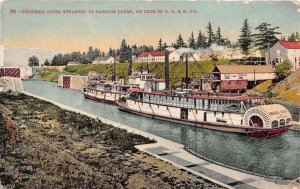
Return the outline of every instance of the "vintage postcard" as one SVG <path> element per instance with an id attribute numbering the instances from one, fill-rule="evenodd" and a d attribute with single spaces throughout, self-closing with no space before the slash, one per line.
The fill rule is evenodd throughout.
<path id="1" fill-rule="evenodd" d="M 0 43 L 0 188 L 139 188 L 254 188 L 263 189 L 300 188 L 300 0 L 285 1 L 228 0 L 203 1 L 199 0 L 187 1 L 125 1 L 81 0 L 0 0 Z"/>

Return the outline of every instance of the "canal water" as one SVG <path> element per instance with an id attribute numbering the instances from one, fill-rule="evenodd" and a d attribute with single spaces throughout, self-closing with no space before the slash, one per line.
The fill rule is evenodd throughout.
<path id="1" fill-rule="evenodd" d="M 142 130 L 181 144 L 186 144 L 192 141 L 197 147 L 201 154 L 209 158 L 227 165 L 253 172 L 270 176 L 278 176 L 287 179 L 294 179 L 300 176 L 300 132 L 289 131 L 284 135 L 269 139 L 260 139 L 248 137 L 242 135 L 230 133 L 214 131 L 156 120 L 135 115 L 119 111 L 116 106 L 109 105 L 89 100 L 84 98 L 80 91 L 65 89 L 57 87 L 55 83 L 40 81 L 23 81 L 24 90 L 34 94 L 93 114 L 103 118 L 118 122 L 122 124 Z"/>

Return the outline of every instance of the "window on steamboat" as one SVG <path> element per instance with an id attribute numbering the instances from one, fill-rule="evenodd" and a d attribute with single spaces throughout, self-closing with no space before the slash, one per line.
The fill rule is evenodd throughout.
<path id="1" fill-rule="evenodd" d="M 281 119 L 280 122 L 280 126 L 285 126 L 285 119 Z"/>
<path id="2" fill-rule="evenodd" d="M 272 121 L 272 128 L 277 127 L 279 126 L 277 125 L 279 125 L 277 120 L 273 120 L 275 121 Z"/>
<path id="3" fill-rule="evenodd" d="M 286 121 L 286 125 L 291 125 L 292 121 L 289 117 Z"/>

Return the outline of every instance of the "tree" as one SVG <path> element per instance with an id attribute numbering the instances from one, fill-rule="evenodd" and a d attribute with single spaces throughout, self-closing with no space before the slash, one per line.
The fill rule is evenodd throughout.
<path id="1" fill-rule="evenodd" d="M 49 66 L 50 64 L 49 60 L 47 58 L 44 63 L 44 66 Z"/>
<path id="2" fill-rule="evenodd" d="M 207 27 L 208 38 L 208 42 L 207 43 L 209 47 L 214 41 L 215 36 L 214 35 L 212 28 L 210 21 Z"/>
<path id="3" fill-rule="evenodd" d="M 111 57 L 115 57 L 116 53 L 114 49 L 113 51 L 111 47 L 110 46 L 107 56 Z"/>
<path id="4" fill-rule="evenodd" d="M 207 47 L 206 38 L 204 34 L 203 35 L 201 31 L 199 31 L 199 32 L 196 45 L 197 48 L 206 48 Z"/>
<path id="5" fill-rule="evenodd" d="M 180 33 L 177 39 L 176 46 L 177 49 L 181 47 L 185 47 L 185 44 L 183 39 L 181 35 Z"/>
<path id="6" fill-rule="evenodd" d="M 241 33 L 239 37 L 241 37 L 238 40 L 240 47 L 245 55 L 248 55 L 249 53 L 250 48 L 252 41 L 251 29 L 248 23 L 248 21 L 249 20 L 245 19 L 243 25 L 241 29 Z"/>
<path id="7" fill-rule="evenodd" d="M 166 42 L 165 42 L 163 46 L 163 50 L 167 48 L 168 46 Z"/>
<path id="8" fill-rule="evenodd" d="M 28 59 L 29 63 L 27 64 L 31 67 L 36 66 L 39 66 L 39 59 L 34 55 Z"/>
<path id="9" fill-rule="evenodd" d="M 196 42 L 195 41 L 193 32 L 192 31 L 191 37 L 189 39 L 189 48 L 197 49 L 196 48 Z"/>
<path id="10" fill-rule="evenodd" d="M 228 40 L 223 38 L 221 34 L 221 30 L 219 26 L 216 33 L 215 39 L 214 39 L 217 44 L 219 45 L 223 45 L 223 46 L 228 44 Z"/>
<path id="11" fill-rule="evenodd" d="M 275 65 L 276 80 L 279 81 L 283 80 L 286 77 L 291 73 L 291 69 L 292 65 L 290 61 L 289 60 L 285 60 L 284 62 L 276 66 Z"/>
<path id="12" fill-rule="evenodd" d="M 120 50 L 120 60 L 121 62 L 125 62 L 127 61 L 129 57 L 128 58 L 129 54 L 127 44 L 124 38 L 121 43 Z"/>
<path id="13" fill-rule="evenodd" d="M 259 33 L 253 35 L 255 38 L 255 47 L 256 45 L 259 49 L 263 50 L 267 49 L 268 45 L 268 42 L 272 47 L 279 39 L 274 35 L 278 34 L 282 34 L 281 33 L 276 31 L 279 27 L 269 27 L 272 25 L 265 22 L 255 28 Z"/>
<path id="14" fill-rule="evenodd" d="M 160 51 L 163 49 L 162 40 L 160 37 L 158 44 L 158 46 L 157 50 Z"/>

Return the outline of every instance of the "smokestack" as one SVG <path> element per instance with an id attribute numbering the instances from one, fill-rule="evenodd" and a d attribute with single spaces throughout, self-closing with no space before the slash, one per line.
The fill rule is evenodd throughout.
<path id="1" fill-rule="evenodd" d="M 132 50 L 133 49 L 129 48 L 129 52 L 128 65 L 128 75 L 129 77 L 132 73 Z"/>
<path id="2" fill-rule="evenodd" d="M 166 48 L 165 53 L 165 80 L 166 88 L 168 91 L 169 87 L 169 52 Z"/>
<path id="3" fill-rule="evenodd" d="M 185 79 L 186 89 L 188 89 L 188 83 L 189 85 L 188 78 L 189 78 L 188 73 L 189 73 L 188 66 L 188 53 L 187 52 L 185 53 L 186 57 L 186 62 L 185 60 L 186 68 L 186 78 Z"/>
<path id="4" fill-rule="evenodd" d="M 113 71 L 113 81 L 116 81 L 117 80 L 116 75 L 116 61 L 114 56 L 114 60 Z"/>

